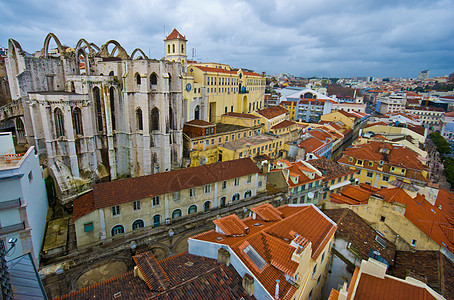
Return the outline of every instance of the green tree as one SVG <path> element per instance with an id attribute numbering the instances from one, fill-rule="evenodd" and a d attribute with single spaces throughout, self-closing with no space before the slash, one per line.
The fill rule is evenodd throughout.
<path id="1" fill-rule="evenodd" d="M 451 145 L 437 132 L 432 132 L 429 136 L 436 146 L 439 153 L 443 155 L 451 153 Z"/>

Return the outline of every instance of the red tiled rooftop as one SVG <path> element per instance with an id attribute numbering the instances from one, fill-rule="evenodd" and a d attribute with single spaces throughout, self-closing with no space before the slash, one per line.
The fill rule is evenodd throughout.
<path id="1" fill-rule="evenodd" d="M 208 72 L 223 73 L 228 74 L 237 74 L 237 71 L 230 70 L 221 68 L 209 67 L 197 66 L 193 66 L 205 72 Z"/>
<path id="2" fill-rule="evenodd" d="M 251 114 L 241 113 L 231 112 L 227 112 L 229 113 L 224 114 L 224 116 L 235 117 L 239 118 L 254 119 L 259 119 L 259 117 Z"/>
<path id="3" fill-rule="evenodd" d="M 181 35 L 178 31 L 179 30 L 173 29 L 173 31 L 167 36 L 165 40 L 168 41 L 166 40 L 180 39 L 186 41 L 188 40 L 184 37 L 186 36 Z"/>
<path id="4" fill-rule="evenodd" d="M 184 125 L 188 125 L 203 126 L 203 127 L 208 126 L 213 126 L 216 124 L 202 120 L 196 119 L 194 119 L 185 123 L 184 124 Z"/>
<path id="5" fill-rule="evenodd" d="M 272 107 L 266 108 L 258 111 L 258 113 L 267 119 L 272 119 L 278 116 L 289 113 L 289 111 L 283 107 L 281 106 L 274 106 Z"/>
<path id="6" fill-rule="evenodd" d="M 273 126 L 272 129 L 279 129 L 289 127 L 297 123 L 295 123 L 295 122 L 287 120 L 283 120 L 283 121 Z"/>

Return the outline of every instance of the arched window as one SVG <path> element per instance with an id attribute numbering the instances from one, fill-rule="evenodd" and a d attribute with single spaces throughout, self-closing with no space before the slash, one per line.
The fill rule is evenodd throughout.
<path id="1" fill-rule="evenodd" d="M 111 231 L 111 236 L 116 236 L 114 235 L 122 234 L 124 233 L 124 229 L 123 225 L 117 225 L 113 227 Z"/>
<path id="2" fill-rule="evenodd" d="M 156 107 L 152 109 L 151 114 L 151 121 L 150 123 L 151 127 L 151 131 L 158 130 L 159 130 L 159 111 Z"/>
<path id="3" fill-rule="evenodd" d="M 103 126 L 102 111 L 101 102 L 100 91 L 98 87 L 96 87 L 93 89 L 93 93 L 95 101 L 95 108 L 97 125 L 98 131 L 103 131 Z"/>
<path id="4" fill-rule="evenodd" d="M 150 76 L 150 83 L 153 87 L 153 85 L 157 85 L 157 75 L 154 73 L 153 72 Z"/>
<path id="5" fill-rule="evenodd" d="M 157 215 L 153 216 L 152 220 L 153 228 L 158 227 L 161 225 L 161 217 L 160 215 Z"/>
<path id="6" fill-rule="evenodd" d="M 200 109 L 199 105 L 197 105 L 194 110 L 194 119 L 199 119 L 200 117 Z"/>
<path id="7" fill-rule="evenodd" d="M 198 213 L 197 212 L 197 206 L 195 205 L 191 205 L 188 209 L 188 214 Z"/>
<path id="8" fill-rule="evenodd" d="M 251 190 L 247 190 L 245 193 L 244 198 L 248 198 L 252 196 L 252 194 Z"/>
<path id="9" fill-rule="evenodd" d="M 137 130 L 143 130 L 143 118 L 142 111 L 139 107 L 136 111 L 136 122 L 137 122 L 136 124 Z"/>
<path id="10" fill-rule="evenodd" d="M 116 126 L 115 111 L 115 102 L 114 104 L 115 98 L 115 91 L 114 87 L 110 87 L 109 91 L 110 101 L 111 114 L 112 130 L 116 130 Z"/>
<path id="11" fill-rule="evenodd" d="M 220 201 L 220 207 L 222 208 L 226 206 L 227 199 L 225 196 L 221 198 Z"/>
<path id="12" fill-rule="evenodd" d="M 74 82 L 71 82 L 71 92 L 74 93 L 75 93 L 75 86 Z"/>
<path id="13" fill-rule="evenodd" d="M 182 216 L 182 212 L 181 209 L 177 209 L 173 211 L 172 214 L 172 220 L 178 218 Z"/>
<path id="14" fill-rule="evenodd" d="M 167 49 L 168 47 L 168 51 L 166 52 L 170 53 L 170 45 L 168 45 Z"/>
<path id="15" fill-rule="evenodd" d="M 56 136 L 57 138 L 63 136 L 64 136 L 65 132 L 64 131 L 64 124 L 63 115 L 61 109 L 57 108 L 54 110 L 55 124 Z"/>
<path id="16" fill-rule="evenodd" d="M 136 73 L 136 83 L 137 85 L 141 85 L 141 77 L 139 73 Z"/>
<path id="17" fill-rule="evenodd" d="M 239 193 L 235 193 L 232 198 L 232 201 L 236 201 L 240 199 L 240 194 Z"/>
<path id="18" fill-rule="evenodd" d="M 76 107 L 73 111 L 72 116 L 74 130 L 76 135 L 83 135 L 82 119 L 81 112 L 80 108 Z"/>
<path id="19" fill-rule="evenodd" d="M 175 44 L 173 44 L 172 47 L 172 52 L 175 53 Z"/>
<path id="20" fill-rule="evenodd" d="M 208 212 L 209 211 L 211 207 L 211 203 L 210 201 L 206 201 L 204 204 L 204 212 Z"/>
<path id="21" fill-rule="evenodd" d="M 181 52 L 183 55 L 184 51 L 184 44 L 182 44 L 181 47 Z"/>
<path id="22" fill-rule="evenodd" d="M 143 228 L 144 226 L 144 221 L 140 219 L 139 219 L 135 221 L 134 221 L 132 225 L 132 230 L 137 230 L 135 229 Z"/>
<path id="23" fill-rule="evenodd" d="M 114 71 L 110 71 L 109 74 L 109 76 L 114 76 Z"/>

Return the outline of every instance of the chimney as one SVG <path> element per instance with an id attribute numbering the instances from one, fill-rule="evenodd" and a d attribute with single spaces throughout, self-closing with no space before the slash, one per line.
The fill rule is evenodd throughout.
<path id="1" fill-rule="evenodd" d="M 252 276 L 246 273 L 243 278 L 242 283 L 243 288 L 245 289 L 247 293 L 251 296 L 253 295 L 254 285 L 254 280 Z"/>
<path id="2" fill-rule="evenodd" d="M 229 251 L 223 248 L 220 248 L 218 251 L 218 262 L 223 263 L 225 263 L 228 267 L 230 264 L 230 255 Z"/>
<path id="3" fill-rule="evenodd" d="M 275 295 L 275 299 L 279 299 L 279 282 L 281 282 L 277 279 L 276 278 L 276 282 Z"/>

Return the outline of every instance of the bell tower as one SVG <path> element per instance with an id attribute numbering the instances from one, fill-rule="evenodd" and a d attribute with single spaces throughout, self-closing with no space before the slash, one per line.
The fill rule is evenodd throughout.
<path id="1" fill-rule="evenodd" d="M 181 62 L 184 66 L 187 62 L 187 58 L 186 51 L 187 53 L 186 44 L 187 40 L 186 40 L 185 36 L 181 35 L 176 29 L 172 29 L 174 30 L 168 35 L 164 41 L 165 43 L 165 59 L 170 61 Z"/>

